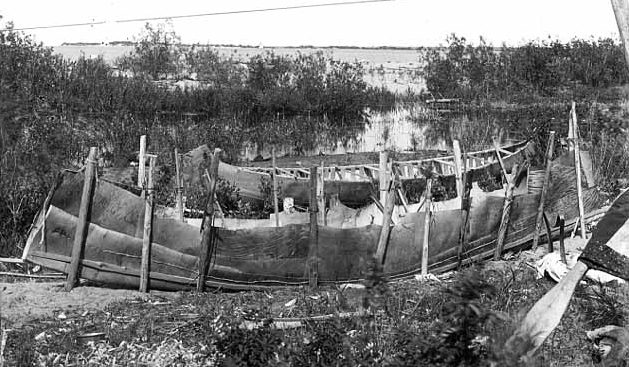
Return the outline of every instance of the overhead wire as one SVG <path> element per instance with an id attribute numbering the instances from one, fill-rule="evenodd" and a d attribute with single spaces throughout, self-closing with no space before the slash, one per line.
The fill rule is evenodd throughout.
<path id="1" fill-rule="evenodd" d="M 355 1 L 337 2 L 289 6 L 239 10 L 192 14 L 184 15 L 177 15 L 141 18 L 136 18 L 116 20 L 113 22 L 118 23 L 143 22 L 145 21 L 177 19 L 201 17 L 250 13 L 301 9 L 312 8 L 364 4 L 371 3 L 392 2 L 396 0 L 359 0 Z M 93 22 L 76 23 L 56 25 L 36 26 L 29 27 L 11 28 L 0 29 L 0 32 L 11 31 L 17 31 L 43 29 L 60 28 L 83 26 L 88 26 L 99 25 L 107 23 L 106 21 Z"/>

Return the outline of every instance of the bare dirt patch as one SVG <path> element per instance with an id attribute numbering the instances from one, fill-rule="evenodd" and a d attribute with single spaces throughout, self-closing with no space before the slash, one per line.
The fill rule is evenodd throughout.
<path id="1" fill-rule="evenodd" d="M 61 313 L 83 312 L 87 310 L 102 310 L 111 303 L 129 299 L 146 297 L 141 293 L 131 290 L 113 289 L 91 286 L 81 286 L 74 288 L 70 293 L 63 290 L 64 282 L 48 282 L 44 283 L 28 282 L 18 282 L 14 283 L 0 283 L 0 318 L 17 327 L 24 323 L 44 317 L 57 316 Z M 176 297 L 176 292 L 171 295 Z"/>

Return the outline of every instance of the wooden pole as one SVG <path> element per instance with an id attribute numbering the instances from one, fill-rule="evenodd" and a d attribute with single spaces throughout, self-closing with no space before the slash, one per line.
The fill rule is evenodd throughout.
<path id="1" fill-rule="evenodd" d="M 142 135 L 140 138 L 140 149 L 138 163 L 138 187 L 144 190 L 145 178 L 145 164 L 146 156 L 145 158 L 146 148 L 146 135 Z"/>
<path id="2" fill-rule="evenodd" d="M 554 251 L 554 245 L 552 237 L 552 229 L 549 221 L 545 213 L 543 213 L 543 219 L 545 224 L 548 242 L 547 244 L 548 246 L 548 253 L 550 253 Z"/>
<path id="3" fill-rule="evenodd" d="M 493 137 L 493 142 L 496 155 L 504 177 L 505 181 L 508 181 L 508 177 L 507 173 L 500 151 L 499 143 L 497 139 Z"/>
<path id="4" fill-rule="evenodd" d="M 429 236 L 430 232 L 431 210 L 431 199 L 432 181 L 432 177 L 427 177 L 426 180 L 425 205 L 425 216 L 422 246 L 421 274 L 424 276 L 428 274 L 428 266 Z"/>
<path id="5" fill-rule="evenodd" d="M 512 207 L 513 196 L 517 178 L 526 168 L 526 164 L 522 163 L 521 165 L 515 164 L 513 167 L 511 177 L 507 176 L 505 171 L 505 176 L 508 177 L 507 186 L 500 225 L 497 238 L 494 256 L 494 260 L 500 260 L 502 251 L 504 246 L 504 241 L 506 237 L 506 234 L 510 219 L 510 215 Z"/>
<path id="6" fill-rule="evenodd" d="M 220 156 L 221 150 L 216 148 L 212 156 L 210 168 L 211 180 L 208 185 L 208 194 L 203 222 L 202 225 L 202 237 L 200 246 L 198 268 L 199 275 L 197 279 L 197 292 L 203 292 L 205 289 L 205 280 L 208 269 L 208 261 L 213 252 L 214 236 L 214 228 L 213 224 L 214 214 L 214 204 L 215 192 L 218 175 L 218 167 L 220 163 Z"/>
<path id="7" fill-rule="evenodd" d="M 576 108 L 576 103 L 572 102 L 571 116 L 572 116 L 571 120 L 573 125 L 574 137 L 574 156 L 576 176 L 576 180 L 577 194 L 579 213 L 581 234 L 581 238 L 584 239 L 586 238 L 585 227 L 585 217 L 583 201 L 582 195 L 581 174 L 580 154 L 579 141 L 580 136 L 579 134 L 577 121 Z"/>
<path id="8" fill-rule="evenodd" d="M 384 150 L 380 152 L 379 161 L 379 182 L 380 202 L 383 207 L 385 207 L 386 203 L 388 184 L 387 166 L 388 160 L 388 152 Z"/>
<path id="9" fill-rule="evenodd" d="M 547 145 L 547 150 L 545 158 L 546 163 L 545 167 L 545 171 L 542 184 L 542 190 L 540 196 L 539 202 L 532 248 L 534 250 L 536 250 L 539 243 L 539 235 L 541 231 L 542 222 L 544 213 L 544 209 L 546 194 L 549 186 L 552 158 L 554 147 L 554 143 L 555 131 L 550 131 L 549 137 Z M 552 247 L 552 241 L 549 234 L 549 241 Z"/>
<path id="10" fill-rule="evenodd" d="M 468 239 L 467 238 L 467 233 L 469 225 L 469 215 L 471 207 L 471 199 L 470 195 L 472 186 L 472 178 L 467 169 L 466 160 L 467 162 L 467 153 L 463 157 L 463 178 L 462 176 L 463 191 L 461 199 L 461 226 L 459 239 L 458 258 L 458 263 L 457 268 L 460 268 L 462 264 L 462 257 L 463 251 L 467 246 Z"/>
<path id="11" fill-rule="evenodd" d="M 82 257 L 89 226 L 89 215 L 91 204 L 95 176 L 97 149 L 96 147 L 91 147 L 89 153 L 86 166 L 85 175 L 77 224 L 74 236 L 71 259 L 67 273 L 65 288 L 66 291 L 71 291 L 79 278 L 79 265 Z"/>
<path id="12" fill-rule="evenodd" d="M 461 157 L 461 150 L 460 145 L 458 140 L 454 139 L 453 142 L 453 151 L 454 155 L 455 173 L 456 183 L 457 197 L 462 198 L 463 191 L 462 174 L 462 169 L 463 165 Z"/>
<path id="13" fill-rule="evenodd" d="M 183 184 L 181 176 L 181 172 L 180 167 L 181 167 L 180 156 L 176 147 L 174 151 L 175 156 L 176 176 L 176 203 L 178 214 L 180 221 L 185 222 L 184 216 L 183 197 L 182 199 L 183 189 Z"/>
<path id="14" fill-rule="evenodd" d="M 323 226 L 327 226 L 326 209 L 326 204 L 324 187 L 325 183 L 324 178 L 324 163 L 322 160 L 321 165 L 321 170 L 318 174 L 317 179 L 317 187 L 318 209 L 318 220 Z"/>
<path id="15" fill-rule="evenodd" d="M 617 24 L 619 31 L 620 36 L 623 46 L 624 53 L 627 65 L 629 66 L 629 2 L 626 0 L 613 0 L 611 1 L 614 12 Z"/>
<path id="16" fill-rule="evenodd" d="M 148 180 L 146 189 L 147 193 L 145 200 L 144 223 L 142 254 L 141 264 L 140 283 L 139 291 L 144 293 L 148 292 L 150 273 L 151 244 L 152 240 L 152 223 L 154 203 L 154 196 L 153 174 L 155 166 L 155 157 L 150 155 L 149 160 Z"/>
<path id="17" fill-rule="evenodd" d="M 276 173 L 277 175 L 276 162 L 276 152 L 275 145 L 273 145 L 272 150 L 272 165 L 273 169 L 272 173 L 273 191 L 274 211 L 276 223 L 276 227 L 279 227 L 279 218 L 278 195 L 278 191 Z"/>
<path id="18" fill-rule="evenodd" d="M 560 254 L 561 260 L 564 264 L 568 264 L 567 263 L 564 240 L 565 232 L 565 220 L 563 216 L 564 215 L 559 215 L 556 221 L 555 226 L 559 226 L 560 234 Z"/>
<path id="19" fill-rule="evenodd" d="M 390 181 L 390 186 L 386 192 L 387 196 L 385 200 L 386 205 L 384 206 L 383 213 L 383 220 L 376 251 L 376 258 L 379 264 L 384 264 L 386 250 L 390 233 L 391 226 L 392 220 L 392 214 L 395 206 L 396 186 L 397 182 Z"/>
<path id="20" fill-rule="evenodd" d="M 317 166 L 312 166 L 310 169 L 310 201 L 309 205 L 310 217 L 310 242 L 308 258 L 308 271 L 309 285 L 311 289 L 317 288 L 318 284 L 318 234 L 317 211 L 317 193 L 316 189 L 317 185 Z"/>

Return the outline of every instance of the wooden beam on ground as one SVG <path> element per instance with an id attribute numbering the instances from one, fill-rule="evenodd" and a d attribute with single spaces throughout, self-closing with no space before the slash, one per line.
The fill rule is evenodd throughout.
<path id="1" fill-rule="evenodd" d="M 520 165 L 514 164 L 510 178 L 505 172 L 505 176 L 508 177 L 502 213 L 501 221 L 496 241 L 496 245 L 494 255 L 494 261 L 500 260 L 503 248 L 504 248 L 504 242 L 509 224 L 514 192 L 516 185 L 517 178 L 526 168 L 527 164 L 523 161 Z"/>
<path id="2" fill-rule="evenodd" d="M 214 215 L 214 203 L 215 193 L 218 176 L 218 169 L 220 162 L 220 156 L 221 150 L 216 147 L 211 159 L 210 171 L 211 177 L 211 181 L 208 185 L 208 194 L 202 226 L 202 236 L 199 253 L 197 286 L 196 288 L 197 292 L 203 292 L 205 289 L 205 281 L 208 270 L 209 260 L 214 252 L 215 230 L 213 225 Z"/>
<path id="3" fill-rule="evenodd" d="M 542 185 L 542 190 L 540 196 L 537 215 L 534 235 L 532 249 L 536 250 L 539 243 L 539 235 L 541 231 L 542 222 L 544 213 L 544 207 L 546 198 L 546 194 L 550 183 L 550 177 L 552 158 L 553 153 L 554 149 L 554 145 L 555 131 L 550 131 L 545 159 L 545 170 Z M 552 246 L 552 241 L 549 236 L 549 241 Z"/>
<path id="4" fill-rule="evenodd" d="M 585 239 L 586 237 L 584 216 L 585 216 L 584 209 L 582 189 L 581 178 L 580 150 L 579 143 L 580 135 L 578 129 L 576 110 L 576 103 L 572 102 L 571 116 L 571 120 L 573 128 L 574 134 L 574 156 L 576 176 L 577 197 L 578 201 L 579 215 L 581 226 L 580 225 L 581 233 L 581 238 Z"/>
<path id="5" fill-rule="evenodd" d="M 385 256 L 391 229 L 392 217 L 393 211 L 395 206 L 396 186 L 397 182 L 391 181 L 389 184 L 390 186 L 386 192 L 387 196 L 385 200 L 385 204 L 383 212 L 383 220 L 376 251 L 376 258 L 379 264 L 384 264 Z"/>
<path id="6" fill-rule="evenodd" d="M 423 234 L 422 245 L 421 275 L 426 276 L 428 273 L 428 259 L 430 227 L 431 217 L 431 204 L 432 192 L 431 194 L 432 186 L 432 177 L 427 177 L 426 180 L 425 205 L 426 206 L 425 210 Z"/>
<path id="7" fill-rule="evenodd" d="M 178 152 L 177 148 L 174 149 L 176 172 L 176 178 L 175 176 L 176 184 L 176 205 L 178 216 L 180 221 L 185 222 L 184 216 L 183 197 L 183 184 L 181 174 L 181 158 Z"/>
<path id="8" fill-rule="evenodd" d="M 89 153 L 86 165 L 84 181 L 78 217 L 77 224 L 74 236 L 71 259 L 68 269 L 65 287 L 65 291 L 71 291 L 76 283 L 80 274 L 79 269 L 80 262 L 83 255 L 89 224 L 88 220 L 90 211 L 95 178 L 97 151 L 97 147 L 91 147 Z"/>
<path id="9" fill-rule="evenodd" d="M 274 210 L 276 225 L 276 227 L 279 227 L 279 217 L 278 194 L 277 176 L 276 161 L 276 152 L 275 145 L 273 145 L 272 150 L 272 166 L 273 168 L 272 173 L 273 195 Z"/>
<path id="10" fill-rule="evenodd" d="M 154 201 L 155 196 L 154 191 L 153 177 L 155 166 L 155 158 L 150 156 L 149 161 L 148 179 L 146 188 L 147 192 L 145 199 L 144 224 L 143 239 L 141 265 L 140 282 L 139 292 L 147 293 L 149 289 L 150 264 L 151 252 L 152 232 Z"/>
<path id="11" fill-rule="evenodd" d="M 310 169 L 310 200 L 309 204 L 310 218 L 310 238 L 308 260 L 307 259 L 308 271 L 309 285 L 312 290 L 318 287 L 318 234 L 317 211 L 317 193 L 316 189 L 317 185 L 317 166 L 312 166 Z"/>
<path id="12" fill-rule="evenodd" d="M 389 180 L 387 167 L 388 161 L 388 152 L 384 150 L 380 152 L 379 159 L 379 184 L 380 202 L 383 207 L 386 207 L 387 190 L 389 186 L 388 184 Z"/>

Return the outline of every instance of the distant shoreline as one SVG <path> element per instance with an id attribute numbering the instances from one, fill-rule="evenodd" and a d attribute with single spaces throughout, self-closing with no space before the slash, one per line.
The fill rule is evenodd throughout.
<path id="1" fill-rule="evenodd" d="M 348 46 L 344 45 L 340 46 L 317 46 L 311 45 L 289 46 L 276 46 L 268 45 L 261 48 L 275 49 L 273 48 L 292 49 L 351 49 L 374 50 L 396 50 L 419 51 L 426 49 L 439 48 L 439 46 L 410 46 L 406 47 L 402 46 L 372 46 L 368 47 L 358 46 Z M 65 42 L 58 46 L 99 46 L 103 47 L 110 46 L 135 46 L 137 42 L 127 41 L 112 41 L 106 45 L 101 43 L 79 42 Z M 244 48 L 251 49 L 260 48 L 260 46 L 235 44 L 182 44 L 182 46 L 196 46 L 213 47 L 236 48 Z"/>

